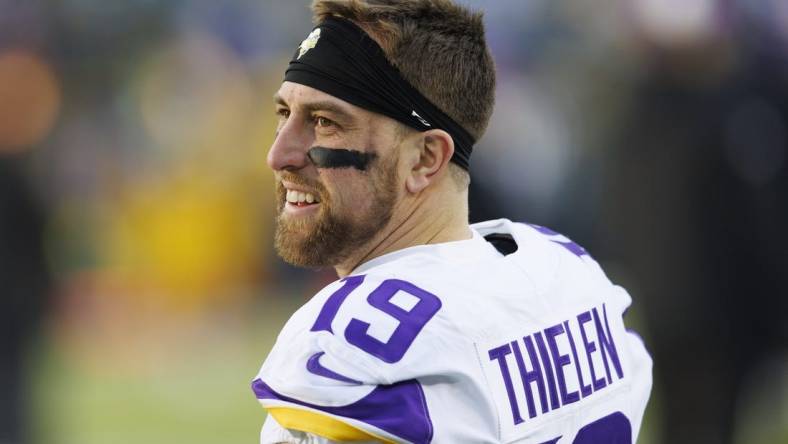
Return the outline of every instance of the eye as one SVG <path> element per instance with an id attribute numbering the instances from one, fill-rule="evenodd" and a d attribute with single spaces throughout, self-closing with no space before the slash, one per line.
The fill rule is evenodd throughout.
<path id="1" fill-rule="evenodd" d="M 319 127 L 325 128 L 330 127 L 334 125 L 334 122 L 327 118 L 321 116 L 317 116 L 315 119 L 316 125 Z"/>
<path id="2" fill-rule="evenodd" d="M 280 117 L 281 118 L 288 118 L 290 114 L 290 110 L 289 110 L 285 108 L 280 108 L 276 109 L 276 115 Z"/>

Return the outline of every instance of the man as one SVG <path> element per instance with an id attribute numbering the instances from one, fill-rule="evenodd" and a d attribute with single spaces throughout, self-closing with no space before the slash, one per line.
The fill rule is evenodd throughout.
<path id="1" fill-rule="evenodd" d="M 622 315 L 631 300 L 624 290 L 610 283 L 597 264 L 581 247 L 549 229 L 499 220 L 468 226 L 468 169 L 472 144 L 483 134 L 492 111 L 495 73 L 485 39 L 481 15 L 446 0 L 316 0 L 313 5 L 317 26 L 297 48 L 275 100 L 279 124 L 267 161 L 276 174 L 279 216 L 275 242 L 279 254 L 289 263 L 310 267 L 333 266 L 341 278 L 318 293 L 290 318 L 252 385 L 254 392 L 269 414 L 261 434 L 262 443 L 317 443 L 351 441 L 433 443 L 635 443 L 650 388 L 651 361 L 638 338 L 624 329 Z"/>

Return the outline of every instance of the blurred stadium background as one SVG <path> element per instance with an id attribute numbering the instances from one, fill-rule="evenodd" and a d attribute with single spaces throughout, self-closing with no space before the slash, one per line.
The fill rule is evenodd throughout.
<path id="1" fill-rule="evenodd" d="M 303 272 L 281 264 L 271 249 L 273 187 L 264 159 L 273 135 L 271 96 L 280 83 L 287 60 L 311 26 L 306 1 L 274 0 L 192 1 L 0 0 L 0 344 L 0 443 L 53 444 L 255 442 L 264 416 L 248 386 L 289 313 L 334 276 L 331 271 Z M 788 281 L 788 3 L 783 0 L 490 0 L 465 2 L 485 10 L 489 39 L 499 70 L 498 103 L 490 130 L 478 144 L 473 167 L 472 218 L 507 217 L 551 226 L 586 246 L 635 299 L 627 321 L 641 332 L 655 357 L 655 387 L 640 443 L 788 443 L 788 355 L 786 348 Z"/>

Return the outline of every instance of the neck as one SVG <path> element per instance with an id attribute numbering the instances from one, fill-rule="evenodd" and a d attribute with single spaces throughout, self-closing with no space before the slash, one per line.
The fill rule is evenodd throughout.
<path id="1" fill-rule="evenodd" d="M 467 191 L 460 193 L 453 191 L 448 199 L 445 193 L 432 193 L 427 196 L 419 195 L 404 199 L 398 206 L 386 227 L 363 249 L 335 267 L 338 277 L 345 277 L 362 264 L 377 257 L 409 247 L 469 239 L 473 236 L 468 223 Z"/>

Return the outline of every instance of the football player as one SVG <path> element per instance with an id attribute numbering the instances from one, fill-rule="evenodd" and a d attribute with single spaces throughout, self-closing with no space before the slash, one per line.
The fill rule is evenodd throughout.
<path id="1" fill-rule="evenodd" d="M 635 443 L 651 385 L 651 361 L 640 339 L 625 328 L 622 317 L 631 301 L 625 290 L 611 283 L 589 253 L 566 237 L 540 226 L 496 220 L 468 226 L 468 171 L 473 144 L 483 135 L 494 106 L 495 69 L 485 39 L 482 15 L 447 0 L 317 0 L 313 4 L 316 26 L 296 49 L 275 99 L 279 124 L 267 161 L 277 177 L 278 215 L 275 245 L 283 260 L 302 267 L 333 266 L 340 278 L 315 295 L 289 319 L 251 387 L 269 414 L 262 429 L 261 443 L 318 443 L 352 441 L 407 443 Z"/>

